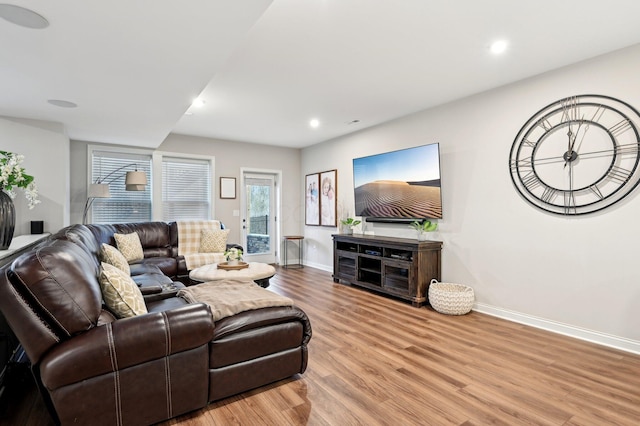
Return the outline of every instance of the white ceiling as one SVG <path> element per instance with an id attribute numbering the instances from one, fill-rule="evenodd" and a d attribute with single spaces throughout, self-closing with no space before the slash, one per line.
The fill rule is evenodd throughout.
<path id="1" fill-rule="evenodd" d="M 214 138 L 302 148 L 404 115 L 499 86 L 640 42 L 639 0 L 538 0 L 526 2 L 509 0 L 241 0 L 191 0 L 182 2 L 163 0 L 127 0 L 97 1 L 75 0 L 15 0 L 11 3 L 30 8 L 49 19 L 51 25 L 42 31 L 18 27 L 0 18 L 0 115 L 63 122 L 71 139 L 149 147 L 157 147 L 170 132 Z M 488 52 L 491 41 L 503 38 L 509 40 L 509 49 L 500 57 Z M 77 102 L 78 109 L 59 108 L 46 103 L 49 98 Z M 202 108 L 188 108 L 198 93 L 206 103 Z M 311 117 L 320 120 L 320 127 L 312 130 L 308 124 Z"/>

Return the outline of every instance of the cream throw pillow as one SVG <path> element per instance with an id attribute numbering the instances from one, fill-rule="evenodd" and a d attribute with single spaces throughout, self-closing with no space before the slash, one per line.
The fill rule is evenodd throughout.
<path id="1" fill-rule="evenodd" d="M 228 235 L 230 231 L 229 229 L 220 230 L 208 229 L 202 229 L 201 234 L 200 250 L 198 251 L 201 253 L 221 253 L 226 250 L 226 246 Z"/>
<path id="2" fill-rule="evenodd" d="M 115 247 L 105 243 L 101 244 L 100 261 L 107 263 L 116 267 L 122 271 L 128 276 L 130 275 L 130 267 L 127 261 L 121 252 Z"/>
<path id="3" fill-rule="evenodd" d="M 108 308 L 119 318 L 126 318 L 147 313 L 147 309 L 141 292 L 136 284 L 131 278 L 118 268 L 102 261 L 99 281 L 101 286 L 103 298 Z"/>
<path id="4" fill-rule="evenodd" d="M 127 261 L 127 262 L 131 262 L 143 259 L 144 257 L 142 246 L 139 237 L 137 233 L 134 232 L 129 234 L 121 234 L 115 233 L 114 236 L 118 249 L 123 255 Z"/>

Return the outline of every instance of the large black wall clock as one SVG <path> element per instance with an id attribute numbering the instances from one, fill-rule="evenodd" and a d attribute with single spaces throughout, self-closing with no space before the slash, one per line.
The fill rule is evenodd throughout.
<path id="1" fill-rule="evenodd" d="M 640 136 L 639 132 L 640 118 L 638 111 L 628 104 L 612 97 L 597 95 L 579 95 L 565 98 L 550 104 L 539 111 L 526 122 L 517 135 L 511 148 L 509 163 L 512 181 L 524 199 L 536 207 L 551 213 L 563 215 L 579 215 L 596 212 L 617 203 L 631 193 L 640 181 Z"/>

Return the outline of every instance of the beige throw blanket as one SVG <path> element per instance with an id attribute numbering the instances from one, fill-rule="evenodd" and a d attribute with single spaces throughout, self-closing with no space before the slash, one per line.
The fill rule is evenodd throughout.
<path id="1" fill-rule="evenodd" d="M 214 263 L 218 263 L 224 261 L 224 257 L 223 253 L 200 253 L 201 237 L 201 233 L 202 229 L 221 229 L 219 220 L 194 220 L 192 221 L 177 221 L 178 239 L 178 254 L 184 257 L 187 269 L 191 270 L 201 266 Z"/>
<path id="2" fill-rule="evenodd" d="M 223 281 L 219 282 L 211 282 L 190 286 L 180 291 L 176 294 L 191 303 L 204 302 L 211 306 L 214 321 L 245 311 L 258 309 L 266 307 L 283 306 L 293 306 L 293 301 L 289 298 L 279 295 L 259 286 L 252 281 Z"/>

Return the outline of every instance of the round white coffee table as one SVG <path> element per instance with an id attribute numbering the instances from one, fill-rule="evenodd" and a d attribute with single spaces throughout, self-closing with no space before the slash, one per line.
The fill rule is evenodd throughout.
<path id="1" fill-rule="evenodd" d="M 206 265 L 192 270 L 189 274 L 190 279 L 196 281 L 205 282 L 225 280 L 236 280 L 249 279 L 254 281 L 259 285 L 265 288 L 269 286 L 269 279 L 275 275 L 276 271 L 274 267 L 268 264 L 255 262 L 249 262 L 247 268 L 235 270 L 218 269 L 217 264 Z"/>

